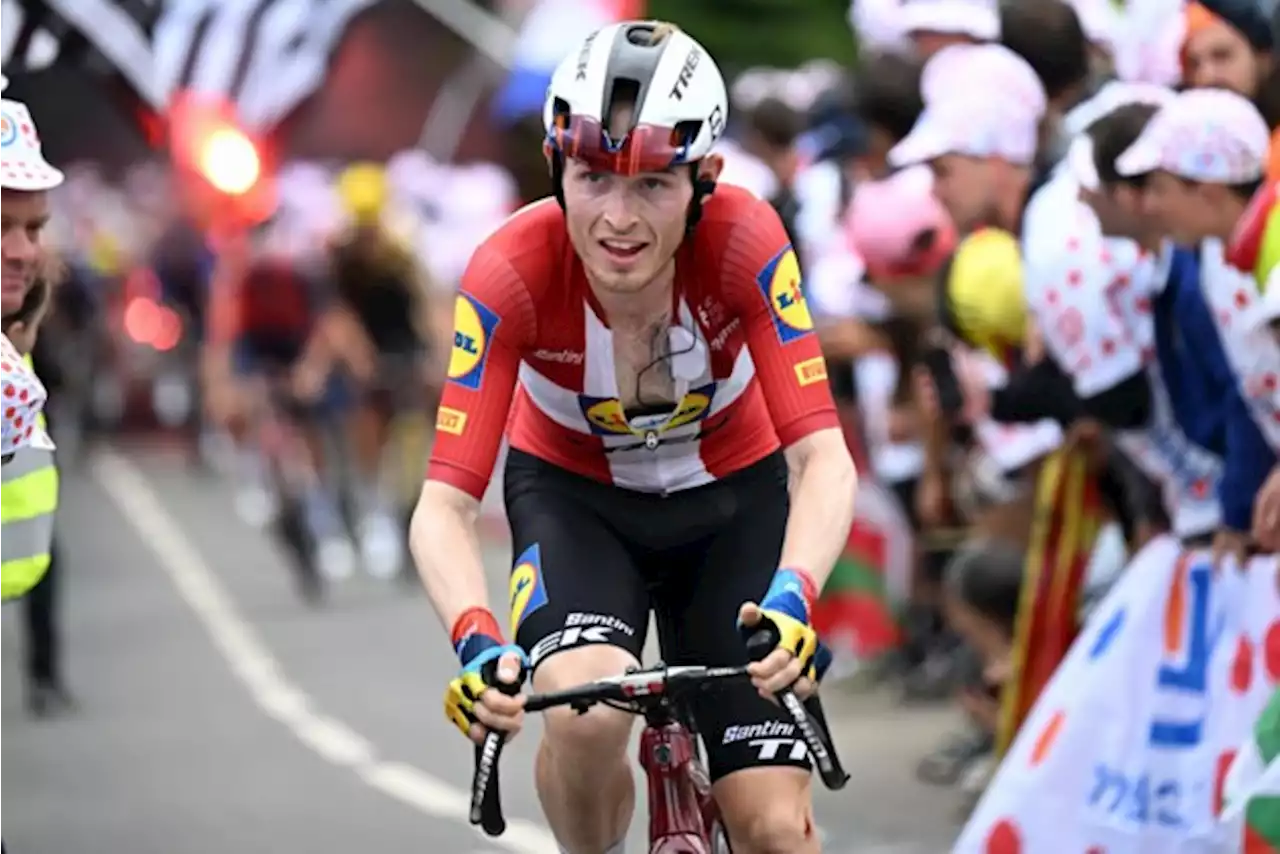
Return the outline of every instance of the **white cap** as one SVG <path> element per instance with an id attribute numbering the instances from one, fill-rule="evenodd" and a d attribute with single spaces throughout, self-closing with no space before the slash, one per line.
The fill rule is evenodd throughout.
<path id="1" fill-rule="evenodd" d="M 1094 148 L 1092 138 L 1086 134 L 1081 134 L 1074 139 L 1068 149 L 1065 160 L 1067 170 L 1081 188 L 1091 191 L 1098 191 L 1101 186 L 1101 180 L 1096 168 L 1094 157 Z"/>
<path id="2" fill-rule="evenodd" d="M 1043 116 L 1047 108 L 1047 96 L 1041 80 L 1026 60 L 1003 45 L 985 44 L 981 45 L 951 45 L 937 52 L 924 67 L 921 80 L 921 95 L 926 106 L 956 99 L 972 99 L 976 96 L 988 96 L 1001 101 L 1002 105 L 1024 111 L 1038 119 Z"/>
<path id="3" fill-rule="evenodd" d="M 1038 117 L 1012 102 L 994 98 L 982 98 L 983 90 L 977 90 L 976 96 L 961 100 L 949 100 L 926 107 L 909 134 L 888 153 L 890 165 L 897 167 L 927 162 L 947 154 L 955 154 L 976 157 L 994 157 L 1019 165 L 1029 165 L 1034 161 L 1038 143 Z"/>
<path id="4" fill-rule="evenodd" d="M 1264 175 L 1269 154 L 1270 132 L 1264 119 L 1250 101 L 1232 92 L 1216 89 L 1196 89 L 1181 93 L 1155 115 L 1138 138 L 1116 161 L 1117 172 L 1124 176 L 1134 176 L 1157 170 L 1163 170 L 1192 181 L 1225 184 L 1242 184 L 1258 180 Z"/>
<path id="5" fill-rule="evenodd" d="M 62 184 L 63 173 L 49 164 L 44 158 L 35 124 L 26 106 L 20 102 L 4 99 L 0 103 L 0 188 L 24 191 L 39 191 L 50 190 Z"/>
<path id="6" fill-rule="evenodd" d="M 3 434 L 0 443 L 0 453 L 6 456 L 22 448 L 51 450 L 55 447 L 39 421 L 39 415 L 47 398 L 47 393 L 41 382 L 6 336 L 0 335 L 0 371 L 2 378 L 0 393 L 0 407 L 3 411 Z"/>
<path id="7" fill-rule="evenodd" d="M 1063 117 L 1063 130 L 1071 135 L 1082 133 L 1095 122 L 1122 107 L 1134 104 L 1145 104 L 1162 107 L 1176 98 L 1177 93 L 1170 88 L 1154 84 L 1111 81 L 1106 84 L 1092 97 L 1076 106 Z"/>
<path id="8" fill-rule="evenodd" d="M 1001 31 L 998 4 L 992 0 L 903 0 L 900 10 L 902 30 L 908 34 L 915 32 L 929 32 L 966 36 L 981 41 L 994 41 L 1000 39 Z"/>

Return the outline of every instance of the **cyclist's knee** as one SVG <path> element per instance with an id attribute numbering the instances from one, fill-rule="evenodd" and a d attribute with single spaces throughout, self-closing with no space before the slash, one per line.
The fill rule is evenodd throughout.
<path id="1" fill-rule="evenodd" d="M 580 758 L 587 765 L 593 764 L 587 760 L 611 756 L 625 756 L 633 721 L 631 714 L 604 706 L 597 706 L 581 715 L 569 708 L 555 708 L 545 713 L 543 741 L 556 757 L 572 761 Z M 627 667 L 637 664 L 636 660 L 627 650 L 607 645 L 592 645 L 559 652 L 539 665 L 533 679 L 533 689 L 540 693 L 564 690 L 595 680 L 621 674 Z"/>
<path id="2" fill-rule="evenodd" d="M 722 778 L 714 785 L 714 794 L 735 854 L 805 854 L 819 850 L 813 818 L 808 772 L 797 768 L 768 767 L 745 769 Z"/>

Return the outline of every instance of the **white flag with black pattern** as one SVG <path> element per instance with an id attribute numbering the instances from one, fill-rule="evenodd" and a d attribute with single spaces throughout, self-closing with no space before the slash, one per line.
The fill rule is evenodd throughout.
<path id="1" fill-rule="evenodd" d="M 378 0 L 167 0 L 154 34 L 156 80 L 166 96 L 181 90 L 220 96 L 235 104 L 242 121 L 253 128 L 267 128 L 277 123 L 322 85 L 330 58 L 352 17 Z"/>

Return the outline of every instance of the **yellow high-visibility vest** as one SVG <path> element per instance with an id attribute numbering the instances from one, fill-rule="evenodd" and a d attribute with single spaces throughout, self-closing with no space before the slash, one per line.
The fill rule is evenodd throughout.
<path id="1" fill-rule="evenodd" d="M 20 448 L 0 471 L 0 598 L 7 600 L 21 596 L 37 584 L 44 575 L 50 564 L 54 519 L 57 511 L 59 482 L 53 451 L 28 448 Z M 39 416 L 40 427 L 46 427 L 42 412 Z"/>

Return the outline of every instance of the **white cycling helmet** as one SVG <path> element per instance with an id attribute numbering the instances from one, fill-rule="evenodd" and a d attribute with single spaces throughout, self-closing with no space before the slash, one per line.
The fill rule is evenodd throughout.
<path id="1" fill-rule="evenodd" d="M 716 141 L 723 135 L 728 117 L 728 98 L 724 79 L 714 60 L 698 42 L 672 25 L 654 21 L 627 21 L 603 27 L 585 38 L 560 64 L 552 76 L 544 107 L 544 120 L 556 194 L 563 204 L 561 185 L 564 157 L 582 159 L 597 169 L 629 175 L 696 163 L 710 153 Z M 607 124 L 614 102 L 621 97 L 636 104 L 624 136 L 616 140 L 609 136 Z"/>

